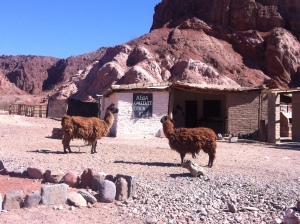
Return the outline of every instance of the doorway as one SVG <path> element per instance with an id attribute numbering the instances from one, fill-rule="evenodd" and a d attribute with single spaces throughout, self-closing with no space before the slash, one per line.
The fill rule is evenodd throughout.
<path id="1" fill-rule="evenodd" d="M 188 128 L 193 128 L 197 126 L 197 118 L 198 120 L 197 114 L 198 116 L 197 107 L 197 101 L 185 101 L 185 126 Z"/>

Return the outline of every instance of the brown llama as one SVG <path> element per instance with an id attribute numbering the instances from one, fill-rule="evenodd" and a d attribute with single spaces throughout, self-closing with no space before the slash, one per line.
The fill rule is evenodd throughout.
<path id="1" fill-rule="evenodd" d="M 199 127 L 200 128 L 175 128 L 172 119 L 168 116 L 164 116 L 161 118 L 161 122 L 163 125 L 163 130 L 165 135 L 169 141 L 170 148 L 176 151 L 180 154 L 181 160 L 181 164 L 183 164 L 185 155 L 188 154 L 192 154 L 192 158 L 196 158 L 196 154 L 198 154 L 202 148 L 202 150 L 209 155 L 208 167 L 212 167 L 214 160 L 216 156 L 216 148 L 217 146 L 216 141 L 217 137 L 215 133 L 212 129 Z"/>
<path id="2" fill-rule="evenodd" d="M 62 142 L 65 154 L 67 152 L 67 148 L 71 153 L 70 145 L 70 141 L 75 138 L 76 139 L 82 139 L 88 142 L 88 144 L 91 144 L 91 153 L 97 153 L 96 149 L 97 141 L 103 137 L 108 135 L 113 124 L 114 120 L 114 113 L 118 113 L 118 109 L 114 107 L 114 104 L 111 104 L 106 110 L 105 116 L 103 120 L 95 117 L 92 117 L 70 116 L 67 115 L 63 117 L 61 122 L 63 133 L 63 138 Z"/>

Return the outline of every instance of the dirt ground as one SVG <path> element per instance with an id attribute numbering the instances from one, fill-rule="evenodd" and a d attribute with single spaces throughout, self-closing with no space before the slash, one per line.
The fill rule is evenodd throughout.
<path id="1" fill-rule="evenodd" d="M 44 118 L 32 118 L 14 115 L 0 115 L 0 158 L 6 167 L 14 169 L 25 169 L 30 166 L 53 170 L 74 171 L 80 175 L 85 168 L 91 168 L 96 172 L 102 171 L 108 174 L 126 174 L 135 175 L 138 180 L 142 178 L 168 180 L 189 172 L 178 166 L 180 157 L 178 153 L 169 149 L 168 141 L 164 138 L 147 138 L 143 137 L 134 139 L 114 138 L 105 137 L 98 142 L 98 154 L 90 154 L 90 146 L 86 146 L 82 140 L 75 140 L 70 143 L 74 153 L 64 154 L 61 140 L 51 138 L 52 129 L 60 126 L 60 121 Z M 208 158 L 207 154 L 201 152 L 194 161 L 190 156 L 185 157 L 203 166 L 209 177 L 213 179 L 215 175 L 228 174 L 244 175 L 258 180 L 281 181 L 298 180 L 300 185 L 300 144 L 294 143 L 287 143 L 279 145 L 275 145 L 256 143 L 230 143 L 226 141 L 218 141 L 217 156 L 213 168 L 207 168 Z M 63 209 L 57 209 L 57 206 L 41 206 L 31 209 L 21 209 L 0 213 L 0 223 L 99 223 L 99 219 L 104 223 L 143 223 L 143 221 L 133 215 L 125 220 L 120 219 L 116 214 L 118 207 L 115 203 L 107 204 L 97 203 L 91 208 L 77 208 L 73 210 L 67 205 L 63 205 Z M 26 193 L 40 188 L 40 181 L 22 178 L 15 178 L 0 174 L 0 192 L 3 198 L 5 193 L 10 190 L 23 189 Z"/>

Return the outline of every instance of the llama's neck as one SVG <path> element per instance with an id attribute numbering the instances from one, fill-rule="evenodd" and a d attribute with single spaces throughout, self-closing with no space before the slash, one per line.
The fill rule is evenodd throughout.
<path id="1" fill-rule="evenodd" d="M 163 129 L 164 133 L 166 136 L 167 137 L 173 134 L 174 132 L 174 126 L 172 122 L 168 121 L 167 122 L 163 124 Z"/>
<path id="2" fill-rule="evenodd" d="M 106 113 L 104 119 L 104 120 L 107 124 L 110 129 L 113 124 L 114 120 L 114 116 L 110 111 L 106 111 Z"/>

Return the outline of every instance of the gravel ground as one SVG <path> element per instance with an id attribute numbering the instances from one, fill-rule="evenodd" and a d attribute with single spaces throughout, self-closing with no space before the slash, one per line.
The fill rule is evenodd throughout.
<path id="1" fill-rule="evenodd" d="M 135 175 L 137 179 L 137 193 L 135 197 L 124 202 L 118 202 L 109 204 L 97 203 L 92 208 L 79 208 L 73 209 L 66 204 L 59 208 L 55 206 L 41 206 L 31 209 L 21 209 L 0 213 L 1 223 L 269 223 L 273 222 L 280 223 L 287 208 L 294 207 L 300 195 L 300 144 L 269 145 L 256 143 L 230 143 L 223 141 L 218 142 L 217 155 L 213 168 L 207 168 L 208 155 L 202 152 L 192 161 L 204 167 L 206 175 L 200 178 L 192 177 L 187 170 L 179 166 L 180 158 L 179 154 L 169 149 L 168 142 L 166 138 L 140 138 L 134 139 L 112 138 L 104 138 L 98 142 L 98 154 L 90 154 L 90 147 L 85 145 L 82 140 L 75 140 L 70 143 L 74 153 L 64 155 L 61 140 L 51 138 L 52 129 L 60 126 L 60 121 L 43 118 L 33 118 L 11 115 L 0 115 L 0 158 L 6 166 L 15 169 L 23 169 L 31 166 L 42 167 L 46 169 L 68 171 L 72 170 L 80 174 L 86 168 L 91 168 L 96 172 L 102 171 L 108 174 L 126 174 Z M 0 192 L 5 192 L 10 185 L 1 186 Z M 185 158 L 192 160 L 190 155 Z"/>

